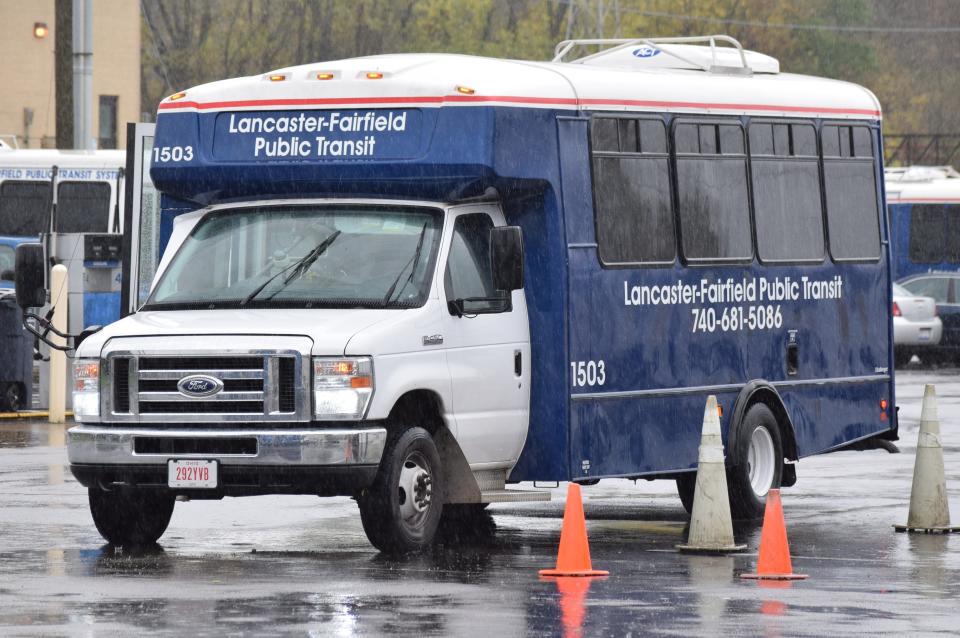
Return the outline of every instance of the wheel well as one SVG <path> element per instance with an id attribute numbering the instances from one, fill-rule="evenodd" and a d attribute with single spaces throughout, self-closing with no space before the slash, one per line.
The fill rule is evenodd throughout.
<path id="1" fill-rule="evenodd" d="M 428 390 L 414 390 L 406 393 L 400 397 L 394 405 L 388 418 L 391 424 L 416 425 L 425 429 L 434 437 L 442 426 L 444 426 L 442 401 L 435 392 Z"/>
<path id="2" fill-rule="evenodd" d="M 732 445 L 734 441 L 735 433 L 749 408 L 756 403 L 763 403 L 772 411 L 777 421 L 781 436 L 784 456 L 793 461 L 798 460 L 798 453 L 793 425 L 780 396 L 773 387 L 767 384 L 753 382 L 742 390 L 735 403 L 734 416 L 727 442 L 728 447 Z"/>

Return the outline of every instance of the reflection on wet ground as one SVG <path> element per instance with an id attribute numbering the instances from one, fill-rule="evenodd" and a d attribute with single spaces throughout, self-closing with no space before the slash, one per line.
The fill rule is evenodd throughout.
<path id="1" fill-rule="evenodd" d="M 850 451 L 802 461 L 797 486 L 784 491 L 783 499 L 795 571 L 810 574 L 810 580 L 793 583 L 741 582 L 738 574 L 754 570 L 760 529 L 754 524 L 737 525 L 735 536 L 750 547 L 746 553 L 728 556 L 679 555 L 672 548 L 685 537 L 686 518 L 670 483 L 611 481 L 583 489 L 594 567 L 611 571 L 606 579 L 538 579 L 536 570 L 554 565 L 563 507 L 564 486 L 556 489 L 553 503 L 494 505 L 483 516 L 443 529 L 435 550 L 398 561 L 379 555 L 365 542 L 354 502 L 347 498 L 271 497 L 178 503 L 171 526 L 159 545 L 135 549 L 104 546 L 88 515 L 85 494 L 67 470 L 62 427 L 30 422 L 3 423 L 0 430 L 0 633 L 26 635 L 156 632 L 175 634 L 251 633 L 255 634 L 485 636 L 761 635 L 765 636 L 902 633 L 955 635 L 960 578 L 960 536 L 894 534 L 891 525 L 906 517 L 922 382 L 937 382 L 944 443 L 950 450 L 960 447 L 960 383 L 936 371 L 900 375 L 902 455 Z M 948 450 L 945 461 L 951 494 L 960 494 L 960 457 Z"/>

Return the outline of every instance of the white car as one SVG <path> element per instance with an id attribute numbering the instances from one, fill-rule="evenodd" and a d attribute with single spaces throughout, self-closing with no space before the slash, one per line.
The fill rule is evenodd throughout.
<path id="1" fill-rule="evenodd" d="M 894 282 L 892 307 L 895 353 L 895 361 L 899 367 L 909 362 L 913 354 L 917 354 L 922 359 L 926 350 L 937 346 L 940 342 L 942 334 L 942 321 L 937 315 L 936 302 L 933 297 L 917 296 Z"/>

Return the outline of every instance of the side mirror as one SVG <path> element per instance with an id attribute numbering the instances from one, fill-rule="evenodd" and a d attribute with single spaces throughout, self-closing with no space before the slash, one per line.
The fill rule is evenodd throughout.
<path id="1" fill-rule="evenodd" d="M 494 287 L 498 290 L 511 291 L 524 288 L 524 257 L 522 233 L 521 229 L 515 225 L 506 227 L 495 227 L 490 230 L 490 255 Z"/>
<path id="2" fill-rule="evenodd" d="M 16 246 L 14 276 L 17 304 L 23 308 L 42 307 L 46 302 L 46 291 L 44 287 L 45 263 L 43 244 L 37 243 L 24 243 Z"/>

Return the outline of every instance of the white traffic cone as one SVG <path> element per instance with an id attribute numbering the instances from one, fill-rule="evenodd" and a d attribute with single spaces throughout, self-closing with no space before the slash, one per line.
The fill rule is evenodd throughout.
<path id="1" fill-rule="evenodd" d="M 940 430 L 934 384 L 926 384 L 922 406 L 920 426 L 907 524 L 894 526 L 897 532 L 949 533 L 960 531 L 960 527 L 951 526 L 946 488 L 943 452 L 940 440 Z"/>
<path id="2" fill-rule="evenodd" d="M 676 547 L 681 551 L 688 552 L 721 553 L 742 551 L 747 546 L 735 544 L 734 539 L 725 470 L 723 445 L 716 396 L 710 395 L 707 400 L 704 414 L 693 505 L 687 543 Z"/>

